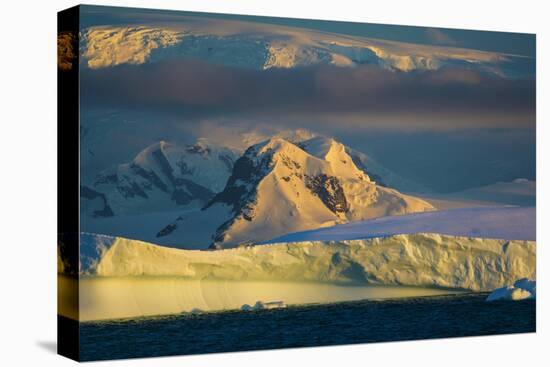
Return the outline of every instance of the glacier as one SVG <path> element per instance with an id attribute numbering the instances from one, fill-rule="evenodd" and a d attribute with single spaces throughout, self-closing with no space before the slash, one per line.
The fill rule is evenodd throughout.
<path id="1" fill-rule="evenodd" d="M 140 64 L 184 56 L 205 59 L 212 63 L 259 70 L 303 67 L 314 65 L 332 65 L 338 67 L 352 67 L 364 64 L 377 65 L 388 70 L 403 72 L 434 70 L 458 66 L 483 71 L 484 73 L 516 77 L 524 74 L 512 70 L 511 65 L 527 63 L 532 66 L 532 61 L 518 55 L 482 51 L 455 47 L 414 44 L 356 36 L 344 36 L 339 34 L 278 25 L 264 25 L 254 22 L 205 19 L 201 22 L 191 20 L 177 25 L 173 23 L 144 26 L 127 25 L 111 26 L 95 26 L 83 29 L 80 45 L 82 65 L 93 70 L 125 64 Z"/>
<path id="2" fill-rule="evenodd" d="M 91 248 L 81 250 L 81 260 L 79 272 L 81 276 L 121 277 L 144 276 L 174 276 L 195 280 L 259 281 L 295 281 L 433 287 L 463 289 L 474 291 L 489 291 L 523 278 L 535 278 L 535 247 L 535 241 L 490 239 L 422 233 L 355 240 L 323 241 L 306 241 L 298 243 L 281 243 L 258 246 L 247 246 L 231 249 L 210 251 L 169 248 L 135 240 L 116 238 L 106 241 L 106 236 L 83 234 L 87 239 L 80 244 Z"/>
<path id="3" fill-rule="evenodd" d="M 525 278 L 534 279 L 536 274 L 536 245 L 534 241 L 456 236 L 431 233 L 401 234 L 371 238 L 344 240 L 305 241 L 297 243 L 278 243 L 219 250 L 189 250 L 170 248 L 131 239 L 83 233 L 81 237 L 80 261 L 78 274 L 70 274 L 60 269 L 59 280 L 61 312 L 68 316 L 84 321 L 173 314 L 184 312 L 236 310 L 247 304 L 281 301 L 288 305 L 345 301 L 373 298 L 388 298 L 446 294 L 466 291 L 487 292 Z M 79 277 L 79 303 L 71 308 L 70 291 L 74 292 L 76 277 Z"/>

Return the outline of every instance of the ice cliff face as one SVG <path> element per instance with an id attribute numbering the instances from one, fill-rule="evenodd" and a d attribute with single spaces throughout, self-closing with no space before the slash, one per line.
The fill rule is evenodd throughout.
<path id="1" fill-rule="evenodd" d="M 312 241 L 290 244 L 285 243 L 212 251 L 183 250 L 163 247 L 149 243 L 121 238 L 106 241 L 105 236 L 85 235 L 85 240 L 81 241 L 81 255 L 80 274 L 87 275 L 116 277 L 127 276 L 177 276 L 192 280 L 209 279 L 239 281 L 307 281 L 341 283 L 355 283 L 367 285 L 392 285 L 453 288 L 477 291 L 488 291 L 511 284 L 519 278 L 535 278 L 536 268 L 535 254 L 536 246 L 534 241 L 500 240 L 430 234 L 413 234 L 358 240 L 330 241 Z"/>

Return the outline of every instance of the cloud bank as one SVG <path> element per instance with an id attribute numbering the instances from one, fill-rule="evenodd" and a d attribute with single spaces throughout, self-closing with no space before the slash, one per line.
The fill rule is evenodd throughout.
<path id="1" fill-rule="evenodd" d="M 463 68 L 451 68 L 403 73 L 386 70 L 377 66 L 365 65 L 352 68 L 341 68 L 325 65 L 289 69 L 253 70 L 211 64 L 195 59 L 181 58 L 140 65 L 124 65 L 98 70 L 83 69 L 81 77 L 83 103 L 88 107 L 124 108 L 168 112 L 200 118 L 232 118 L 272 120 L 277 119 L 299 120 L 305 123 L 337 123 L 348 124 L 352 127 L 375 125 L 408 128 L 503 127 L 535 128 L 535 81 L 531 79 L 508 79 Z"/>

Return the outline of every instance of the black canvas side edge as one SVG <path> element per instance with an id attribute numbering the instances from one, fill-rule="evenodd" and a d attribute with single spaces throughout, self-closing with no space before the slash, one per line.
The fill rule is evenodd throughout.
<path id="1" fill-rule="evenodd" d="M 80 357 L 79 318 L 79 292 L 78 277 L 79 255 L 79 198 L 80 194 L 79 161 L 79 60 L 78 53 L 80 13 L 79 5 L 62 11 L 58 13 L 58 21 L 57 106 L 58 119 L 57 128 L 58 143 L 57 148 L 57 186 L 58 258 L 62 259 L 62 270 L 63 276 L 70 281 L 61 282 L 59 278 L 60 269 L 58 269 L 58 305 L 57 328 L 57 354 L 79 361 Z M 64 294 L 63 302 L 74 310 L 73 319 L 60 315 L 60 288 L 63 282 Z M 59 52 L 66 47 L 68 41 L 72 47 L 72 52 Z M 60 48 L 60 42 L 66 43 Z"/>

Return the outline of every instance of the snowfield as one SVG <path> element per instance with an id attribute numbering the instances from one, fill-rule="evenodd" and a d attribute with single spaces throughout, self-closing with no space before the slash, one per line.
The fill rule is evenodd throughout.
<path id="1" fill-rule="evenodd" d="M 436 233 L 457 236 L 535 241 L 536 233 L 536 211 L 534 207 L 479 207 L 477 208 L 462 208 L 385 217 L 364 221 L 345 224 L 332 227 L 288 234 L 265 242 L 266 243 L 315 241 L 347 240 L 404 234 L 425 233 Z"/>
<path id="2" fill-rule="evenodd" d="M 481 200 L 504 203 L 508 203 L 513 205 L 526 206 L 535 206 L 536 202 L 536 182 L 521 177 L 510 182 L 500 182 L 490 185 L 467 190 L 449 195 L 451 197 L 462 198 L 476 200 Z"/>
<path id="3" fill-rule="evenodd" d="M 111 26 L 96 26 L 84 29 L 80 46 L 82 65 L 92 69 L 96 69 L 125 64 L 141 64 L 181 56 L 200 58 L 213 63 L 260 70 L 303 67 L 322 64 L 340 67 L 352 67 L 364 64 L 377 65 L 388 70 L 404 72 L 419 70 L 432 70 L 460 66 L 482 71 L 486 73 L 516 77 L 517 72 L 512 72 L 510 65 L 527 62 L 521 56 L 453 47 L 414 44 L 324 32 L 278 25 L 263 25 L 259 23 L 204 18 L 201 23 L 182 17 L 183 22 L 177 25 L 173 23 L 152 25 L 148 27 L 131 25 Z"/>

